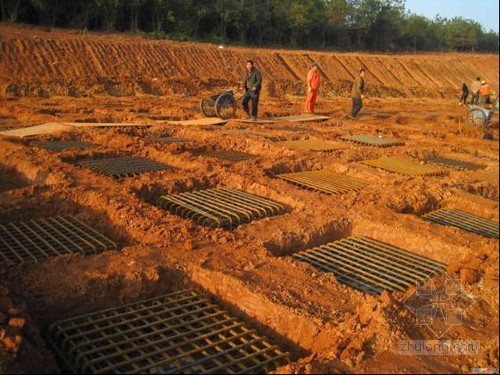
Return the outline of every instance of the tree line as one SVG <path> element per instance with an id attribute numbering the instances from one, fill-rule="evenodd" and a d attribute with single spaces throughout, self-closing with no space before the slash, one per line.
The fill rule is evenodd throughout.
<path id="1" fill-rule="evenodd" d="M 153 37 L 180 40 L 205 41 L 217 43 L 275 47 L 338 50 L 348 51 L 359 50 L 386 52 L 423 51 L 463 51 L 499 53 L 499 34 L 491 30 L 487 31 L 478 22 L 460 17 L 450 19 L 439 17 L 431 19 L 409 12 L 405 7 L 405 0 L 0 0 L 1 16 L 3 22 L 22 22 L 50 27 L 79 28 L 87 30 L 114 31 L 145 33 Z"/>

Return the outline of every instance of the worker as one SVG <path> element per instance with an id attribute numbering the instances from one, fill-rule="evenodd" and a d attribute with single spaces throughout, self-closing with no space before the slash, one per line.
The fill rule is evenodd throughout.
<path id="1" fill-rule="evenodd" d="M 463 83 L 462 85 L 460 103 L 459 101 L 459 105 L 463 105 L 467 104 L 467 99 L 469 92 L 468 85 L 467 87 L 466 83 Z"/>
<path id="2" fill-rule="evenodd" d="M 318 65 L 316 62 L 312 62 L 310 71 L 308 72 L 306 84 L 307 84 L 307 96 L 305 104 L 305 113 L 314 113 L 314 108 L 317 98 L 319 88 L 320 84 L 320 78 L 318 70 Z"/>
<path id="3" fill-rule="evenodd" d="M 354 80 L 351 92 L 352 104 L 352 110 L 349 118 L 353 119 L 357 116 L 363 105 L 362 102 L 362 98 L 364 98 L 363 92 L 365 87 L 364 84 L 364 78 L 366 74 L 366 69 L 362 68 L 359 73 L 359 76 Z"/>
<path id="4" fill-rule="evenodd" d="M 262 76 L 259 70 L 255 68 L 253 60 L 248 59 L 246 63 L 246 73 L 242 84 L 239 89 L 245 88 L 245 94 L 243 98 L 243 107 L 246 114 L 246 118 L 249 119 L 257 120 L 258 110 L 258 106 L 260 93 L 262 86 Z M 250 99 L 252 101 L 252 105 L 251 116 L 250 114 L 249 103 Z"/>
<path id="5" fill-rule="evenodd" d="M 484 107 L 490 103 L 490 94 L 491 94 L 489 85 L 483 80 L 481 83 L 481 87 L 479 91 L 480 99 L 480 105 Z"/>
<path id="6" fill-rule="evenodd" d="M 481 87 L 481 81 L 480 77 L 476 77 L 476 80 L 473 81 L 470 87 L 472 93 L 471 100 L 471 104 L 476 105 L 478 104 L 479 98 L 479 91 Z"/>

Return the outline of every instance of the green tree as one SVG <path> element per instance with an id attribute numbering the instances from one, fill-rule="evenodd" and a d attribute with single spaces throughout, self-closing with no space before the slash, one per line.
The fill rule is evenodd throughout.
<path id="1" fill-rule="evenodd" d="M 139 31 L 139 15 L 141 11 L 141 8 L 146 4 L 146 0 L 129 0 L 125 2 L 125 6 L 128 16 L 129 23 L 129 27 L 130 31 L 135 32 Z"/>
<path id="2" fill-rule="evenodd" d="M 490 31 L 486 33 L 484 33 L 479 37 L 477 45 L 478 50 L 482 51 L 483 52 L 493 52 L 498 54 L 499 52 L 499 34 L 494 32 L 495 31 Z"/>
<path id="3" fill-rule="evenodd" d="M 290 29 L 291 31 L 290 42 L 293 47 L 302 46 L 315 45 L 314 39 L 318 36 L 316 35 L 313 36 L 312 31 L 320 29 L 319 25 L 324 24 L 326 20 L 325 13 L 325 2 L 321 0 L 311 0 L 307 1 L 293 0 L 288 4 L 288 17 Z"/>
<path id="4" fill-rule="evenodd" d="M 227 29 L 229 25 L 238 23 L 239 19 L 242 9 L 242 2 L 237 0 L 215 0 L 214 9 L 216 15 L 217 23 L 217 35 L 221 40 L 226 41 L 227 39 Z"/>
<path id="5" fill-rule="evenodd" d="M 96 2 L 95 3 L 96 9 L 102 22 L 102 26 L 104 30 L 109 31 L 113 31 L 116 27 L 116 23 L 118 16 L 119 12 L 122 8 L 123 4 L 123 0 L 92 0 Z"/>
<path id="6" fill-rule="evenodd" d="M 21 0 L 0 0 L 0 6 L 2 18 L 2 21 L 15 22 L 16 22 L 18 17 L 20 5 L 21 5 Z"/>
<path id="7" fill-rule="evenodd" d="M 446 45 L 449 49 L 463 50 L 475 50 L 478 45 L 478 41 L 482 33 L 482 28 L 480 24 L 472 20 L 465 19 L 460 17 L 457 17 L 445 23 L 444 28 L 444 37 Z"/>
<path id="8" fill-rule="evenodd" d="M 251 45 L 267 45 L 291 47 L 386 51 L 409 50 L 474 50 L 486 52 L 499 52 L 498 33 L 484 31 L 479 23 L 463 18 L 446 19 L 439 17 L 431 19 L 405 12 L 405 0 L 0 0 L 1 17 L 3 21 L 24 22 L 55 26 L 113 30 L 143 30 L 164 37 L 243 43 Z"/>
<path id="9" fill-rule="evenodd" d="M 349 32 L 347 24 L 349 16 L 353 13 L 353 5 L 347 0 L 325 0 L 325 13 L 326 35 L 326 40 L 323 41 L 323 46 L 333 45 L 339 48 L 347 48 L 350 44 Z"/>
<path id="10" fill-rule="evenodd" d="M 426 17 L 413 14 L 411 14 L 406 17 L 406 22 L 404 22 L 404 26 L 402 34 L 402 38 L 404 38 L 408 41 L 403 46 L 411 46 L 415 53 L 419 49 L 423 49 L 428 48 L 428 41 L 432 38 L 431 34 L 430 21 Z"/>
<path id="11" fill-rule="evenodd" d="M 174 23 L 175 21 L 174 11 L 170 6 L 170 0 L 152 0 L 152 20 L 153 30 L 156 34 L 160 34 L 164 29 L 164 23 L 169 22 Z"/>

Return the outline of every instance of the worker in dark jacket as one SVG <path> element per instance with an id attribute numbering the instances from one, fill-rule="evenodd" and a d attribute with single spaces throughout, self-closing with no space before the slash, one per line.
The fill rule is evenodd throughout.
<path id="1" fill-rule="evenodd" d="M 363 67 L 360 71 L 359 76 L 355 80 L 353 84 L 351 93 L 352 103 L 352 109 L 349 118 L 354 119 L 362 108 L 362 101 L 364 89 L 364 78 L 366 74 L 366 71 Z"/>
<path id="2" fill-rule="evenodd" d="M 256 69 L 252 60 L 247 60 L 246 67 L 246 73 L 241 87 L 239 89 L 244 88 L 246 93 L 243 99 L 243 106 L 247 119 L 252 118 L 254 121 L 257 120 L 259 98 L 262 85 L 262 76 L 259 70 Z M 252 106 L 251 115 L 250 117 L 249 103 L 250 99 L 252 102 Z"/>
<path id="3" fill-rule="evenodd" d="M 460 103 L 459 101 L 459 105 L 465 105 L 467 104 L 467 100 L 469 93 L 469 89 L 465 82 L 462 85 Z"/>

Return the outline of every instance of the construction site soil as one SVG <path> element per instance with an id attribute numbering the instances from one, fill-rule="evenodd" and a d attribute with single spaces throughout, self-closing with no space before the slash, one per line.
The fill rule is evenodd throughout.
<path id="1" fill-rule="evenodd" d="M 485 139 L 483 129 L 466 124 L 467 107 L 457 105 L 460 86 L 479 75 L 498 91 L 498 55 L 453 54 L 385 55 L 256 49 L 154 40 L 135 35 L 86 33 L 0 24 L 0 130 L 52 122 L 129 123 L 151 125 L 147 128 L 104 128 L 78 127 L 62 133 L 20 139 L 0 136 L 0 178 L 12 188 L 0 193 L 0 224 L 71 214 L 114 241 L 119 249 L 90 256 L 62 255 L 41 263 L 0 264 L 0 371 L 11 373 L 54 373 L 62 370 L 44 338 L 52 322 L 187 288 L 199 290 L 290 354 L 290 363 L 275 370 L 282 373 L 468 373 L 482 369 L 498 369 L 498 279 L 498 240 L 422 220 L 420 216 L 440 208 L 455 208 L 498 222 L 499 134 L 498 113 L 485 131 L 494 139 Z M 373 296 L 350 287 L 310 265 L 291 258 L 297 252 L 351 236 L 366 236 L 444 263 L 447 275 L 462 282 L 462 324 L 453 325 L 442 337 L 418 322 L 405 303 L 416 289 Z M 259 117 L 295 116 L 303 112 L 305 75 L 312 61 L 318 61 L 323 79 L 316 113 L 330 117 L 324 122 L 239 123 L 235 118 L 222 125 L 170 125 L 166 121 L 202 118 L 199 100 L 237 86 L 247 58 L 252 56 L 264 77 Z M 156 204 L 159 196 L 222 187 L 238 189 L 285 205 L 285 213 L 238 226 L 235 230 L 211 229 L 165 211 Z M 422 165 L 426 158 L 438 156 L 484 165 L 483 170 L 449 170 L 440 176 L 409 176 L 387 172 L 360 162 L 385 156 L 401 156 Z M 329 195 L 299 187 L 275 177 L 279 174 L 323 169 L 357 178 L 370 183 L 360 191 Z M 117 180 L 76 165 L 76 161 L 107 156 L 145 157 L 173 168 Z M 398 349 L 399 340 L 438 340 L 477 340 L 481 345 L 477 355 L 404 355 Z M 345 119 L 351 105 L 349 94 L 350 83 L 362 65 L 367 68 L 365 105 L 357 120 Z M 342 141 L 339 137 L 360 134 L 380 136 L 404 142 L 402 146 L 382 148 Z M 329 140 L 337 146 L 332 152 L 289 149 L 279 141 L 306 140 Z M 49 151 L 36 146 L 43 140 L 75 140 L 91 142 L 95 148 Z M 202 151 L 229 150 L 253 154 L 255 158 L 233 162 L 202 155 Z M 155 139 L 162 136 L 188 138 L 188 142 L 166 143 Z M 243 113 L 238 102 L 237 119 Z"/>

